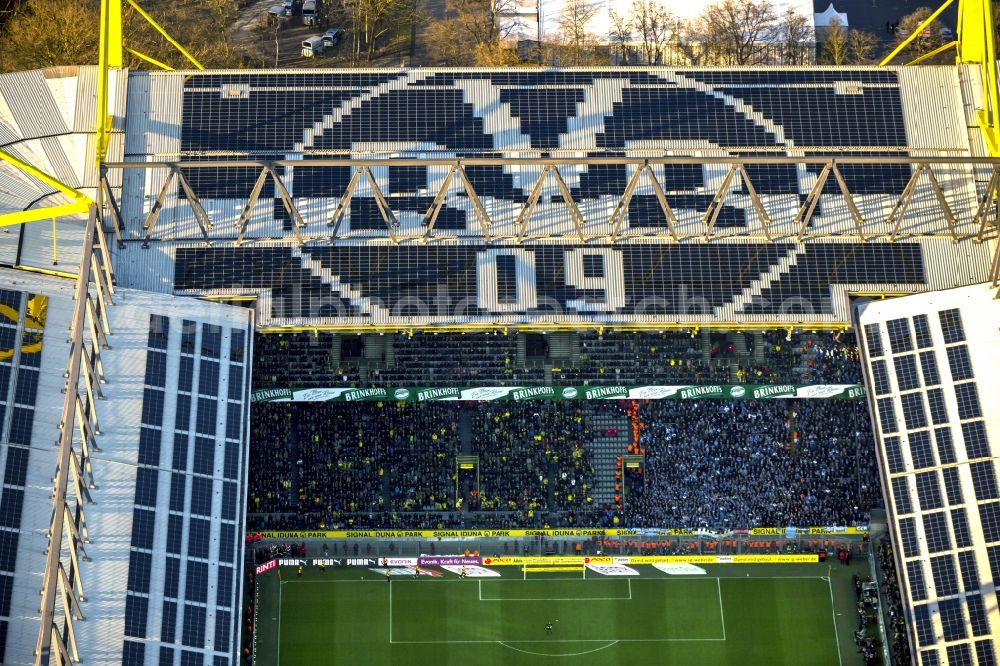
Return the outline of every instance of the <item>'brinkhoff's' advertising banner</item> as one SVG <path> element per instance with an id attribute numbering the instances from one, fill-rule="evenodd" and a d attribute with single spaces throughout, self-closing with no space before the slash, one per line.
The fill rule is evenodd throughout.
<path id="1" fill-rule="evenodd" d="M 715 384 L 711 385 L 646 386 L 554 386 L 447 388 L 323 388 L 301 389 L 261 389 L 253 392 L 252 402 L 314 402 L 401 401 L 420 402 L 424 401 L 573 400 L 656 399 L 690 400 L 695 399 L 862 399 L 865 394 L 863 386 L 834 384 L 824 385 L 737 385 Z"/>

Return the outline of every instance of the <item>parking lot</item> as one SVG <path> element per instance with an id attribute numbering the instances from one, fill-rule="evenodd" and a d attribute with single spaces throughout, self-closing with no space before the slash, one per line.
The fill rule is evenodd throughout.
<path id="1" fill-rule="evenodd" d="M 330 27 L 342 27 L 326 19 L 317 26 L 303 26 L 301 12 L 281 20 L 280 25 L 267 26 L 267 13 L 269 8 L 278 3 L 274 0 L 261 0 L 249 6 L 243 11 L 235 31 L 237 40 L 248 45 L 252 45 L 261 58 L 261 66 L 285 68 L 301 66 L 342 66 L 350 62 L 350 42 L 346 34 L 338 45 L 326 49 L 323 54 L 313 58 L 304 57 L 301 53 L 301 42 L 309 37 L 320 36 Z"/>

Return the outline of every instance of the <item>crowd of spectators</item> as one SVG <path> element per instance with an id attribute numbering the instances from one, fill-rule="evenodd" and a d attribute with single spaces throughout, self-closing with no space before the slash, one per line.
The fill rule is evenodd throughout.
<path id="1" fill-rule="evenodd" d="M 393 511 L 448 511 L 455 508 L 455 482 L 454 477 L 455 457 L 460 450 L 459 411 L 455 406 L 444 403 L 430 403 L 426 404 L 400 402 L 382 404 L 380 418 L 389 418 L 388 453 L 391 458 L 391 495 L 390 506 Z"/>
<path id="2" fill-rule="evenodd" d="M 781 331 L 767 331 L 759 334 L 760 351 L 751 355 L 762 360 L 741 364 L 737 374 L 738 383 L 856 384 L 862 381 L 857 344 L 853 331 L 826 333 L 798 333 L 790 336 Z"/>
<path id="3" fill-rule="evenodd" d="M 305 388 L 339 386 L 455 386 L 567 384 L 601 385 L 606 384 L 792 383 L 859 383 L 861 378 L 854 335 L 848 332 L 705 332 L 694 335 L 686 331 L 630 332 L 579 332 L 567 343 L 573 350 L 561 356 L 544 350 L 525 351 L 516 334 L 495 333 L 340 336 L 331 333 L 261 334 L 255 337 L 254 383 L 256 388 Z"/>
<path id="4" fill-rule="evenodd" d="M 306 544 L 303 542 L 298 543 L 279 543 L 260 545 L 253 549 L 255 564 L 262 564 L 276 558 L 303 558 L 307 556 Z"/>
<path id="5" fill-rule="evenodd" d="M 253 369 L 253 383 L 255 388 L 286 387 L 297 387 L 306 388 L 348 384 L 355 385 L 361 381 L 358 368 L 350 362 L 340 363 L 339 347 L 335 342 L 335 334 L 323 333 L 318 335 L 301 333 L 297 334 L 256 334 L 254 338 Z"/>
<path id="6" fill-rule="evenodd" d="M 882 591 L 886 606 L 888 621 L 886 628 L 886 638 L 889 643 L 892 666 L 904 666 L 912 663 L 906 625 L 897 573 L 891 544 L 887 536 L 878 543 L 877 553 L 879 566 L 884 577 L 882 585 Z"/>
<path id="7" fill-rule="evenodd" d="M 863 522 L 879 496 L 867 411 L 861 401 L 651 401 L 630 406 L 570 401 L 479 403 L 441 402 L 412 403 L 391 401 L 350 403 L 257 403 L 251 411 L 249 525 L 254 528 L 500 528 L 526 526 L 619 525 L 638 527 L 726 528 L 766 525 L 843 525 Z M 537 368 L 519 367 L 526 353 L 524 340 L 512 334 L 341 336 L 329 333 L 256 336 L 254 370 L 256 387 L 360 386 L 376 383 L 416 386 L 568 384 L 857 383 L 861 376 L 853 334 L 837 332 L 667 332 L 562 334 L 560 354 L 577 344 L 568 363 Z M 615 501 L 606 505 L 593 500 L 596 472 L 590 450 L 595 409 L 618 411 L 623 424 L 633 421 L 633 451 L 646 455 L 645 467 L 615 477 Z M 461 474 L 456 467 L 456 455 L 478 456 L 477 474 Z M 368 353 L 364 344 L 378 345 L 381 355 Z"/>
<path id="8" fill-rule="evenodd" d="M 620 498 L 611 506 L 593 500 L 596 472 L 590 450 L 595 409 L 612 405 L 582 401 L 482 402 L 263 403 L 252 409 L 250 526 L 269 529 L 476 528 L 603 526 L 724 529 L 757 526 L 821 526 L 863 524 L 879 495 L 869 422 L 863 401 L 793 400 L 753 401 L 717 400 L 682 401 L 662 400 L 639 403 L 630 417 L 639 421 L 637 450 L 646 455 L 643 469 L 625 471 Z M 456 467 L 456 455 L 478 456 L 478 467 L 461 474 Z"/>
<path id="9" fill-rule="evenodd" d="M 591 406 L 583 402 L 541 401 L 532 403 L 483 403 L 474 410 L 474 450 L 479 457 L 480 487 L 468 499 L 471 511 L 508 512 L 508 521 L 526 525 L 541 525 L 556 522 L 558 526 L 591 525 L 598 518 L 601 508 L 594 505 L 592 494 L 594 471 L 585 445 L 591 438 L 589 418 Z"/>
<path id="10" fill-rule="evenodd" d="M 587 403 L 559 402 L 516 403 L 404 402 L 389 401 L 349 403 L 260 403 L 252 409 L 250 527 L 258 529 L 416 528 L 562 526 L 594 523 L 601 508 L 594 505 L 591 496 L 594 472 L 584 445 L 590 436 Z M 466 455 L 478 456 L 479 467 L 459 477 L 455 457 L 463 452 L 460 429 L 463 411 L 468 412 Z"/>
<path id="11" fill-rule="evenodd" d="M 252 514 L 280 514 L 291 510 L 294 505 L 294 492 L 292 488 L 294 455 L 289 445 L 292 440 L 292 412 L 288 409 L 271 409 L 264 403 L 251 408 L 251 454 L 249 460 L 249 476 L 251 480 L 248 511 Z M 282 527 L 275 523 L 274 528 Z"/>
<path id="12" fill-rule="evenodd" d="M 852 401 L 663 401 L 646 402 L 639 408 L 639 449 L 645 452 L 646 466 L 640 471 L 626 471 L 622 523 L 634 527 L 739 528 L 765 525 L 825 526 L 867 523 L 867 514 L 879 497 L 871 433 L 865 403 Z"/>

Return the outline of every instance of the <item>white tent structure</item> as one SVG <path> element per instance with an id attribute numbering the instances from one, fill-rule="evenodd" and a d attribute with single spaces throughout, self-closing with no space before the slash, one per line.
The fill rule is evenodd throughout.
<path id="1" fill-rule="evenodd" d="M 814 24 L 817 29 L 826 28 L 830 26 L 834 18 L 839 19 L 841 26 L 845 28 L 849 27 L 847 12 L 837 12 L 832 1 L 827 9 L 820 13 L 814 13 Z"/>

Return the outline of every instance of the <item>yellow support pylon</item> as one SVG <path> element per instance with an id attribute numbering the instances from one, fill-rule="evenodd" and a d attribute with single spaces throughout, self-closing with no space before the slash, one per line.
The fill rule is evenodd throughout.
<path id="1" fill-rule="evenodd" d="M 961 63 L 977 63 L 981 72 L 982 82 L 983 108 L 978 110 L 977 117 L 991 156 L 1000 156 L 1000 120 L 997 116 L 1000 111 L 1000 89 L 998 85 L 992 9 L 990 0 L 960 0 L 957 31 L 958 51 L 956 62 Z"/>
<path id="2" fill-rule="evenodd" d="M 93 202 L 90 198 L 30 164 L 4 151 L 0 151 L 0 161 L 3 161 L 73 199 L 71 203 L 48 207 L 31 209 L 0 214 L 0 226 L 7 226 L 71 215 L 86 213 Z"/>
<path id="3" fill-rule="evenodd" d="M 954 46 L 956 50 L 956 64 L 978 64 L 982 80 L 983 107 L 977 113 L 979 125 L 991 156 L 1000 157 L 1000 102 L 1000 91 L 998 87 L 996 58 L 991 0 L 959 0 L 956 40 L 912 59 L 908 64 L 917 64 Z M 910 44 L 955 1 L 947 0 L 924 21 L 916 29 L 878 64 L 887 66 L 904 48 Z"/>
<path id="4" fill-rule="evenodd" d="M 97 111 L 95 120 L 96 148 L 95 160 L 99 169 L 105 160 L 112 124 L 112 120 L 108 113 L 108 104 L 111 70 L 121 70 L 123 66 L 122 13 L 121 0 L 101 0 L 99 58 Z"/>
<path id="5" fill-rule="evenodd" d="M 124 48 L 124 38 L 122 16 L 123 0 L 101 0 L 98 95 L 95 132 L 96 136 L 96 153 L 95 158 L 98 168 L 105 162 L 108 145 L 112 128 L 112 119 L 108 113 L 112 71 L 121 70 L 124 65 L 123 55 L 125 51 L 162 69 L 171 70 L 170 66 L 138 51 Z M 133 0 L 126 0 L 131 7 L 176 49 L 197 69 L 203 70 L 204 66 L 160 25 L 155 19 Z"/>

